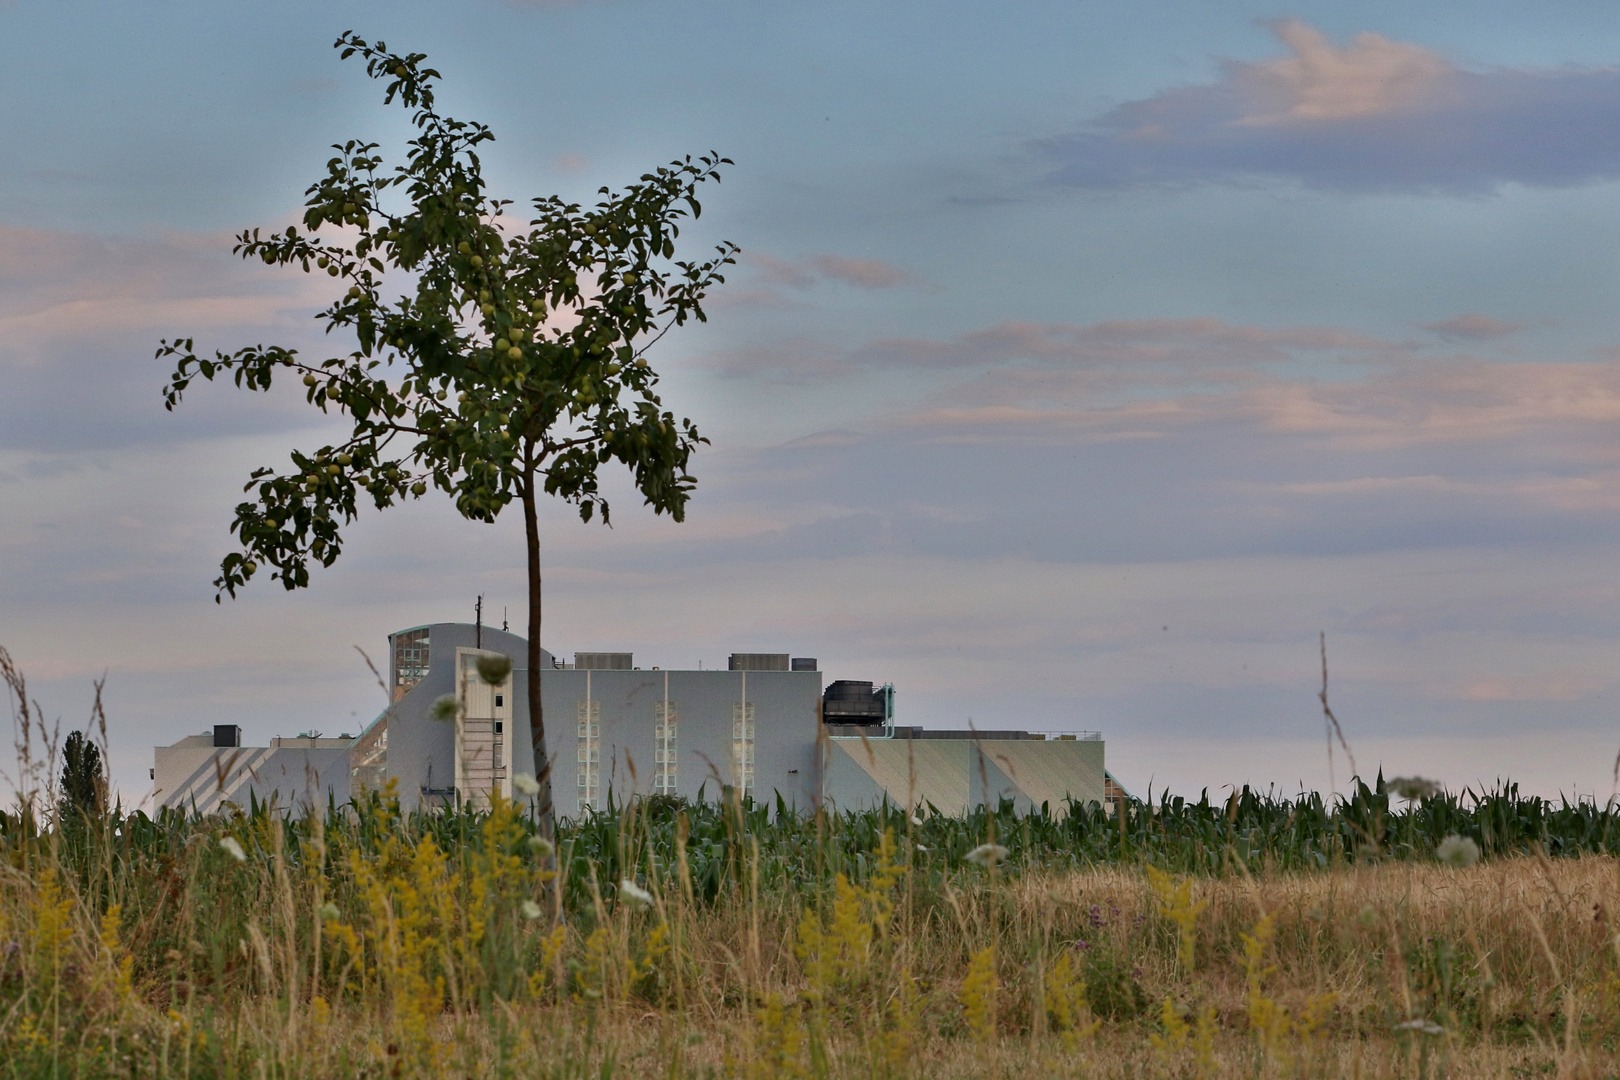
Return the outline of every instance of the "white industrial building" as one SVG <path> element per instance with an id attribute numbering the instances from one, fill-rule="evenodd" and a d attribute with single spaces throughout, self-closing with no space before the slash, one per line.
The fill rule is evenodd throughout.
<path id="1" fill-rule="evenodd" d="M 633 795 L 715 799 L 729 786 L 755 798 L 807 810 L 818 804 L 851 811 L 879 804 L 932 805 L 949 814 L 1011 798 L 1022 810 L 1046 804 L 1059 813 L 1067 799 L 1108 802 L 1116 787 L 1104 769 L 1104 745 L 1098 733 L 942 732 L 894 725 L 893 688 L 842 680 L 825 687 L 815 660 L 768 653 L 734 653 L 726 670 L 674 670 L 637 667 L 630 653 L 578 653 L 567 663 L 542 650 L 541 694 L 557 813 L 571 818 Z M 534 770 L 527 703 L 526 642 L 510 632 L 460 623 L 439 623 L 402 630 L 389 637 L 390 705 L 357 736 L 277 738 L 269 747 L 241 748 L 239 730 L 228 725 L 156 750 L 153 797 L 163 805 L 211 812 L 228 803 L 246 807 L 251 796 L 283 806 L 325 806 L 392 781 L 404 807 L 486 803 L 495 790 L 510 797 L 512 776 Z M 509 657 L 511 669 L 497 686 L 477 674 L 479 656 Z M 436 711 L 435 704 L 448 696 L 456 707 Z"/>
<path id="2" fill-rule="evenodd" d="M 288 807 L 306 803 L 323 807 L 331 800 L 340 805 L 350 799 L 353 737 L 328 738 L 313 736 L 271 738 L 269 747 L 241 747 L 241 729 L 235 725 L 216 725 L 210 732 L 184 738 L 171 746 L 156 748 L 152 774 L 154 799 L 161 805 L 212 813 L 229 802 L 247 809 L 252 799 Z"/>

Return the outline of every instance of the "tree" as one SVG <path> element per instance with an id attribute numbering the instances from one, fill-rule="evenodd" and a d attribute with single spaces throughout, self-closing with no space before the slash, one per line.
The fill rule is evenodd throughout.
<path id="1" fill-rule="evenodd" d="M 487 126 L 443 116 L 434 106 L 435 72 L 421 53 L 397 54 L 346 31 L 335 43 L 343 58 L 363 57 L 368 75 L 387 84 L 384 101 L 412 109 L 416 130 L 403 163 L 386 172 L 376 143 L 346 141 L 307 193 L 303 223 L 278 234 L 244 230 L 233 249 L 244 258 L 330 275 L 342 293 L 316 316 L 330 334 L 352 335 L 356 345 L 345 355 L 307 362 L 293 349 L 260 345 L 199 357 L 190 338 L 162 341 L 157 356 L 176 358 L 164 401 L 173 410 L 192 380 L 231 377 L 239 388 L 268 392 L 276 375 L 301 377 L 307 403 L 353 421 L 345 442 L 291 454 L 291 469 L 256 468 L 230 527 L 241 547 L 223 558 L 215 594 L 234 596 L 263 565 L 289 590 L 308 586 L 310 561 L 330 567 L 341 551 L 341 525 L 352 521 L 364 495 L 380 510 L 437 487 L 467 519 L 491 523 L 513 499 L 521 504 L 525 525 L 529 603 L 527 684 L 541 826 L 550 831 L 553 814 L 540 685 L 541 575 L 537 506 L 542 493 L 575 503 L 583 521 L 611 519 L 598 484 L 598 468 L 614 460 L 628 468 L 647 505 L 680 521 L 695 482 L 686 467 L 701 438 L 692 422 L 663 410 L 646 351 L 673 327 L 705 318 L 702 302 L 738 249 L 722 243 L 705 262 L 674 258 L 681 220 L 702 213 L 696 189 L 732 162 L 713 154 L 674 161 L 587 208 L 553 197 L 536 198 L 526 227 L 504 216 L 510 202 L 486 194 L 478 149 L 495 137 Z M 391 296 L 384 284 L 404 278 Z"/>
<path id="2" fill-rule="evenodd" d="M 63 748 L 63 769 L 61 777 L 61 809 L 63 813 L 74 812 L 87 817 L 99 816 L 105 809 L 107 788 L 99 746 L 87 738 L 82 731 L 75 730 L 68 735 Z"/>

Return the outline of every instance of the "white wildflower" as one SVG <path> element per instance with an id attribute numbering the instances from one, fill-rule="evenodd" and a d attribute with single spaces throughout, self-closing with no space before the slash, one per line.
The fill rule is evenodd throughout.
<path id="1" fill-rule="evenodd" d="M 246 862 L 246 854 L 240 843 L 233 837 L 227 836 L 220 839 L 220 847 L 238 862 Z"/>
<path id="2" fill-rule="evenodd" d="M 1443 789 L 1440 782 L 1419 776 L 1395 777 L 1387 782 L 1386 790 L 1391 791 L 1408 802 L 1415 802 L 1430 798 L 1440 793 Z"/>
<path id="3" fill-rule="evenodd" d="M 915 845 L 915 850 L 919 852 L 926 853 L 930 850 L 927 846 L 920 844 Z"/>
<path id="4" fill-rule="evenodd" d="M 338 908 L 334 903 L 328 902 L 321 907 L 320 912 L 321 918 L 325 921 L 336 921 L 340 916 L 340 912 Z"/>
<path id="5" fill-rule="evenodd" d="M 650 893 L 629 879 L 624 879 L 619 882 L 618 887 L 620 897 L 627 902 L 636 907 L 646 907 L 653 904 L 654 898 Z"/>
<path id="6" fill-rule="evenodd" d="M 539 793 L 540 787 L 539 783 L 533 775 L 528 773 L 517 773 L 512 776 L 511 783 L 513 790 L 525 797 L 533 797 Z"/>
<path id="7" fill-rule="evenodd" d="M 987 843 L 976 847 L 965 855 L 964 859 L 968 862 L 981 867 L 988 868 L 1005 860 L 1008 854 L 1008 849 L 1000 845 Z"/>
<path id="8" fill-rule="evenodd" d="M 1436 857 L 1443 862 L 1459 868 L 1470 867 L 1477 862 L 1481 854 L 1478 844 L 1470 838 L 1452 834 L 1444 838 L 1436 849 Z"/>
<path id="9" fill-rule="evenodd" d="M 524 900 L 520 905 L 520 911 L 524 918 L 532 921 L 540 918 L 543 913 L 541 908 L 534 900 Z"/>
<path id="10" fill-rule="evenodd" d="M 1436 1036 L 1445 1034 L 1444 1028 L 1430 1020 L 1422 1018 L 1417 1018 L 1395 1025 L 1394 1031 L 1410 1031 L 1432 1036 Z"/>
<path id="11" fill-rule="evenodd" d="M 924 821 L 918 815 L 914 814 L 910 818 L 911 824 L 915 826 L 920 826 L 924 825 Z"/>
<path id="12" fill-rule="evenodd" d="M 555 850 L 554 845 L 543 837 L 535 835 L 528 838 L 528 845 L 532 852 L 540 859 L 549 859 Z"/>

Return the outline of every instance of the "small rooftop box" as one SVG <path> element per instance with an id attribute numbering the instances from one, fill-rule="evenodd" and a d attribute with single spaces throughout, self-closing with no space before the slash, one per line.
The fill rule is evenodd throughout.
<path id="1" fill-rule="evenodd" d="M 575 652 L 575 668 L 581 670 L 632 670 L 633 653 L 612 652 Z"/>
<path id="2" fill-rule="evenodd" d="M 729 670 L 738 671 L 785 671 L 790 670 L 788 654 L 735 653 L 729 657 Z"/>

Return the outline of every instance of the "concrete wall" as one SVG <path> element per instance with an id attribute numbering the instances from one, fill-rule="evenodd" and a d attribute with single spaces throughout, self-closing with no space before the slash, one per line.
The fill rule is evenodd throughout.
<path id="1" fill-rule="evenodd" d="M 427 675 L 396 702 L 384 719 L 389 727 L 385 775 L 396 780 L 402 808 L 408 811 L 419 805 L 425 797 L 444 802 L 446 792 L 455 787 L 455 724 L 436 720 L 429 713 L 439 697 L 456 694 L 456 649 L 474 649 L 476 629 L 471 623 L 441 623 L 429 625 L 429 662 Z M 507 655 L 513 660 L 510 738 L 514 773 L 532 773 L 534 769 L 527 703 L 527 643 L 521 636 L 486 626 L 482 632 L 482 649 Z M 553 661 L 550 653 L 542 650 L 543 674 Z"/>
<path id="2" fill-rule="evenodd" d="M 212 813 L 232 803 L 246 810 L 252 798 L 294 811 L 306 806 L 324 810 L 330 799 L 342 806 L 350 798 L 349 739 L 280 739 L 271 747 L 212 747 L 212 736 L 192 736 L 171 747 L 156 748 L 154 760 L 154 796 L 162 806 Z"/>
<path id="3" fill-rule="evenodd" d="M 551 654 L 543 651 L 541 680 L 548 753 L 553 764 L 553 795 L 559 815 L 580 814 L 579 760 L 581 703 L 591 700 L 597 717 L 598 803 L 605 806 L 610 789 L 616 799 L 653 793 L 658 763 L 654 729 L 666 692 L 677 720 L 675 793 L 690 800 L 719 798 L 721 785 L 733 783 L 734 706 L 745 700 L 754 707 L 754 797 L 771 801 L 778 792 L 791 805 L 809 809 L 819 796 L 820 782 L 816 744 L 822 676 L 818 671 L 731 671 L 587 670 L 554 667 Z M 431 718 L 430 710 L 437 698 L 456 693 L 455 652 L 473 646 L 474 626 L 446 623 L 429 625 L 429 673 L 395 704 L 388 720 L 387 775 L 397 779 L 402 806 L 408 809 L 454 786 L 455 726 Z M 482 648 L 513 657 L 511 731 L 513 773 L 534 772 L 527 700 L 526 642 L 516 634 L 484 628 Z"/>
<path id="4" fill-rule="evenodd" d="M 754 798 L 773 801 L 778 792 L 789 804 L 808 810 L 820 794 L 816 743 L 822 675 L 815 671 L 641 671 L 563 669 L 542 672 L 542 695 L 550 749 L 554 762 L 554 793 L 559 812 L 572 817 L 581 811 L 580 752 L 584 749 L 579 727 L 583 704 L 589 699 L 599 720 L 597 752 L 599 772 L 598 803 L 604 806 L 609 788 L 620 801 L 628 794 L 652 795 L 658 766 L 655 726 L 666 692 L 678 725 L 675 793 L 690 800 L 719 798 L 721 786 L 734 783 L 735 706 L 746 702 L 754 707 Z"/>
<path id="5" fill-rule="evenodd" d="M 857 811 L 885 804 L 897 807 L 931 805 L 945 815 L 958 816 L 975 806 L 994 805 L 1009 798 L 1021 813 L 1046 804 L 1054 815 L 1064 813 L 1069 796 L 1081 801 L 1104 801 L 1104 743 L 1099 740 L 996 739 L 989 731 L 976 739 L 864 739 L 841 737 L 828 740 L 824 800 L 831 809 Z"/>

